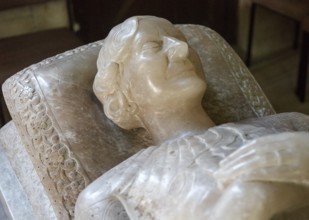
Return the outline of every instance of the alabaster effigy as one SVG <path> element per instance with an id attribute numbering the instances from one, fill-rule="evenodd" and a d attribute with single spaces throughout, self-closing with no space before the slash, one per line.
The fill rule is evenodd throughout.
<path id="1" fill-rule="evenodd" d="M 165 40 L 171 45 L 176 44 L 188 49 L 191 55 L 196 51 L 195 62 L 188 69 L 191 74 L 197 73 L 199 77 L 188 81 L 197 83 L 196 88 L 200 93 L 206 84 L 202 79 L 205 73 L 207 84 L 206 94 L 199 94 L 200 99 L 203 95 L 202 106 L 208 116 L 201 116 L 200 126 L 196 129 L 187 121 L 193 132 L 189 132 L 198 149 L 186 154 L 192 144 L 186 139 L 190 136 L 181 136 L 182 132 L 168 133 L 162 131 L 160 135 L 155 136 L 153 131 L 135 127 L 140 121 L 136 116 L 133 125 L 127 116 L 128 124 L 115 120 L 120 126 L 115 125 L 104 113 L 100 96 L 96 97 L 93 91 L 93 83 L 98 71 L 96 64 L 101 47 L 114 42 L 108 39 L 89 44 L 44 60 L 21 71 L 7 80 L 3 86 L 3 93 L 13 120 L 0 130 L 0 155 L 5 157 L 0 175 L 0 190 L 14 220 L 23 215 L 23 219 L 75 219 L 90 219 L 99 216 L 106 219 L 129 218 L 134 219 L 135 214 L 142 213 L 136 219 L 146 219 L 145 214 L 154 219 L 160 219 L 157 212 L 144 199 L 134 203 L 138 211 L 130 212 L 129 202 L 116 199 L 107 202 L 112 209 L 106 209 L 106 204 L 92 206 L 92 202 L 87 192 L 110 193 L 103 184 L 96 189 L 93 185 L 110 175 L 116 175 L 110 179 L 114 189 L 137 189 L 138 185 L 125 185 L 139 179 L 129 173 L 145 171 L 145 176 L 150 177 L 135 195 L 135 201 L 151 189 L 149 199 L 155 203 L 160 200 L 160 208 L 169 201 L 171 205 L 161 210 L 170 219 L 183 213 L 183 218 L 192 219 L 192 211 L 205 208 L 197 201 L 206 193 L 205 186 L 197 187 L 208 175 L 195 175 L 199 172 L 203 173 L 217 170 L 222 160 L 229 164 L 230 153 L 244 145 L 253 146 L 253 140 L 260 136 L 285 132 L 309 130 L 307 116 L 295 113 L 272 116 L 275 112 L 262 91 L 244 64 L 227 43 L 215 32 L 209 28 L 197 25 L 172 25 L 165 20 L 161 30 L 171 29 L 171 34 L 177 33 L 176 38 Z M 186 163 L 172 164 L 175 172 L 166 175 L 155 167 L 154 173 L 148 172 L 151 167 L 166 159 L 154 153 L 163 150 L 182 159 L 187 155 L 192 158 L 196 158 L 196 164 L 205 164 L 205 170 L 195 169 L 194 162 L 189 168 Z M 217 180 L 218 192 L 224 191 L 239 179 L 245 179 L 243 173 L 227 175 L 217 172 Z M 140 112 L 142 107 L 133 102 L 121 103 L 131 107 L 125 113 L 118 111 L 120 106 L 111 99 L 109 115 L 122 116 L 127 113 Z M 197 181 L 195 187 L 190 188 L 191 181 L 183 188 L 179 185 L 175 185 L 174 190 L 164 201 L 160 199 L 169 190 L 165 185 L 175 181 L 170 179 L 174 175 L 183 182 L 194 177 Z M 179 97 L 171 102 L 165 100 L 170 107 L 168 112 L 172 115 L 174 107 L 187 103 L 188 97 L 179 91 Z M 10 167 L 11 173 L 10 182 L 16 181 L 17 188 L 7 187 L 3 174 L 8 170 L 5 166 Z M 128 172 L 122 179 L 114 179 L 122 173 L 114 170 L 122 163 L 127 164 Z M 178 58 L 180 54 L 185 57 L 186 49 L 179 50 L 172 46 L 169 55 Z M 180 62 L 172 68 L 176 78 L 185 63 Z M 197 204 L 196 209 L 185 206 L 197 193 L 201 193 L 192 205 Z M 201 150 L 205 149 L 205 143 L 209 143 L 215 157 Z M 120 86 L 116 92 L 121 99 L 127 97 Z M 178 143 L 171 148 L 164 148 L 169 142 L 169 138 Z M 199 107 L 198 111 L 192 110 L 197 120 L 203 112 Z M 160 99 L 153 99 L 156 108 L 160 108 Z M 152 98 L 151 94 L 144 92 L 143 96 L 144 100 Z M 158 177 L 163 186 L 157 186 L 153 181 Z M 157 198 L 152 198 L 154 192 L 152 186 L 158 189 Z M 166 119 L 164 126 L 175 126 Z M 188 86 L 189 91 L 195 91 L 195 86 Z M 192 196 L 188 198 L 187 190 L 192 190 Z M 189 198 L 181 204 L 177 199 Z M 158 45 L 150 45 L 144 46 L 149 49 Z M 120 217 L 113 215 L 119 209 Z M 218 205 L 212 212 L 221 210 Z M 145 84 L 142 88 L 149 88 L 150 84 Z M 131 93 L 129 83 L 126 92 Z M 295 176 L 295 184 L 301 184 Z M 187 210 L 186 214 L 181 210 L 183 206 Z M 256 176 L 247 177 L 254 181 Z M 99 195 L 95 199 L 106 198 Z M 135 88 L 141 88 L 140 82 Z M 100 90 L 100 82 L 96 89 Z M 222 125 L 230 122 L 238 123 Z M 78 195 L 80 199 L 76 207 Z M 133 128 L 129 131 L 123 128 Z M 147 154 L 151 160 L 146 160 Z M 287 178 L 278 181 L 284 182 Z M 160 34 L 160 28 L 156 28 Z M 259 180 L 265 179 L 260 176 Z M 179 204 L 176 208 L 175 202 Z"/>
<path id="2" fill-rule="evenodd" d="M 216 126 L 212 119 L 203 108 L 201 103 L 207 87 L 204 73 L 199 57 L 190 46 L 182 32 L 165 19 L 147 16 L 129 18 L 121 24 L 113 28 L 103 44 L 97 61 L 98 71 L 94 81 L 94 92 L 103 105 L 106 116 L 119 126 L 125 129 L 143 128 L 151 135 L 154 145 L 142 150 L 104 174 L 88 186 L 79 196 L 76 204 L 75 219 L 138 220 L 185 220 L 189 219 L 202 220 L 216 220 L 229 219 L 245 220 L 249 219 L 258 220 L 276 218 L 291 218 L 290 213 L 295 212 L 297 217 L 308 214 L 304 207 L 309 208 L 309 150 L 309 117 L 301 114 L 281 114 Z"/>

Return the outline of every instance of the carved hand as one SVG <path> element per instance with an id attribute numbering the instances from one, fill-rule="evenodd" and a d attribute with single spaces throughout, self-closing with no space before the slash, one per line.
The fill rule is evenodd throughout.
<path id="1" fill-rule="evenodd" d="M 289 133 L 284 133 L 267 136 L 255 140 L 242 147 L 230 155 L 220 163 L 220 169 L 215 175 L 220 183 L 226 186 L 235 180 L 256 181 L 266 181 L 304 184 L 309 185 L 309 132 L 291 132 Z"/>
<path id="2" fill-rule="evenodd" d="M 308 172 L 309 166 L 309 133 L 301 132 L 295 133 L 284 133 L 267 136 L 257 139 L 245 145 L 230 155 L 220 163 L 220 169 L 215 175 L 218 181 L 224 187 L 222 196 L 215 206 L 211 214 L 211 220 L 218 220 L 225 219 L 227 213 L 229 213 L 229 219 L 233 219 L 244 220 L 248 219 L 253 220 L 267 220 L 279 213 L 294 210 L 309 204 L 309 176 Z"/>

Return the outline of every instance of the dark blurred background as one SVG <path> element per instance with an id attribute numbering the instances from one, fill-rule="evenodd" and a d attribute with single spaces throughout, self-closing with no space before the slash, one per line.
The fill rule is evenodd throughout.
<path id="1" fill-rule="evenodd" d="M 115 1 L 93 0 L 89 1 L 79 0 L 72 0 L 76 22 L 80 24 L 80 35 L 82 39 L 88 42 L 100 39 L 107 35 L 107 34 L 112 27 L 129 17 L 136 15 L 154 15 L 168 19 L 173 23 L 188 23 L 205 25 L 214 29 L 227 39 L 230 43 L 235 43 L 237 34 L 237 16 L 238 0 L 155 0 L 151 1 L 143 0 L 119 0 Z"/>

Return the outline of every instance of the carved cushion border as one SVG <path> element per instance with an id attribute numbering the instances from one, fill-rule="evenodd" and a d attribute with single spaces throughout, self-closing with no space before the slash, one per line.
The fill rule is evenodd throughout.
<path id="1" fill-rule="evenodd" d="M 257 117 L 261 117 L 274 114 L 276 113 L 272 106 L 253 76 L 252 75 L 238 55 L 237 55 L 231 47 L 218 33 L 207 27 L 199 25 L 193 25 L 190 24 L 186 25 L 176 26 L 181 28 L 180 30 L 185 27 L 187 29 L 200 29 L 203 34 L 206 34 L 208 38 L 212 39 L 215 44 L 213 44 L 220 52 L 226 63 L 231 71 L 231 75 L 234 77 L 236 82 L 246 99 L 248 104 Z"/>
<path id="2" fill-rule="evenodd" d="M 94 43 L 88 44 L 44 60 L 25 69 L 17 73 L 11 77 L 4 83 L 2 87 L 5 100 L 14 122 L 20 134 L 26 149 L 32 158 L 36 169 L 46 190 L 53 207 L 58 219 L 73 219 L 75 202 L 79 193 L 89 184 L 89 180 L 84 169 L 74 154 L 70 149 L 70 145 L 61 132 L 61 130 L 42 92 L 34 74 L 37 69 L 42 68 L 60 60 L 64 59 L 92 48 L 102 46 L 103 41 L 99 41 Z"/>

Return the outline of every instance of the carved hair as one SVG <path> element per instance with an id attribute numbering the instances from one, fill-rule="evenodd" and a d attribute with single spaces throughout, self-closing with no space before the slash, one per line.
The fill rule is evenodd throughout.
<path id="1" fill-rule="evenodd" d="M 115 123 L 121 127 L 127 129 L 142 127 L 140 120 L 137 113 L 138 109 L 135 103 L 130 98 L 130 94 L 129 85 L 120 78 L 122 78 L 123 66 L 122 64 L 126 57 L 129 46 L 133 39 L 138 27 L 138 17 L 132 17 L 112 29 L 104 42 L 97 61 L 98 70 L 99 70 L 95 78 L 93 87 L 96 95 L 103 104 L 105 115 Z"/>

